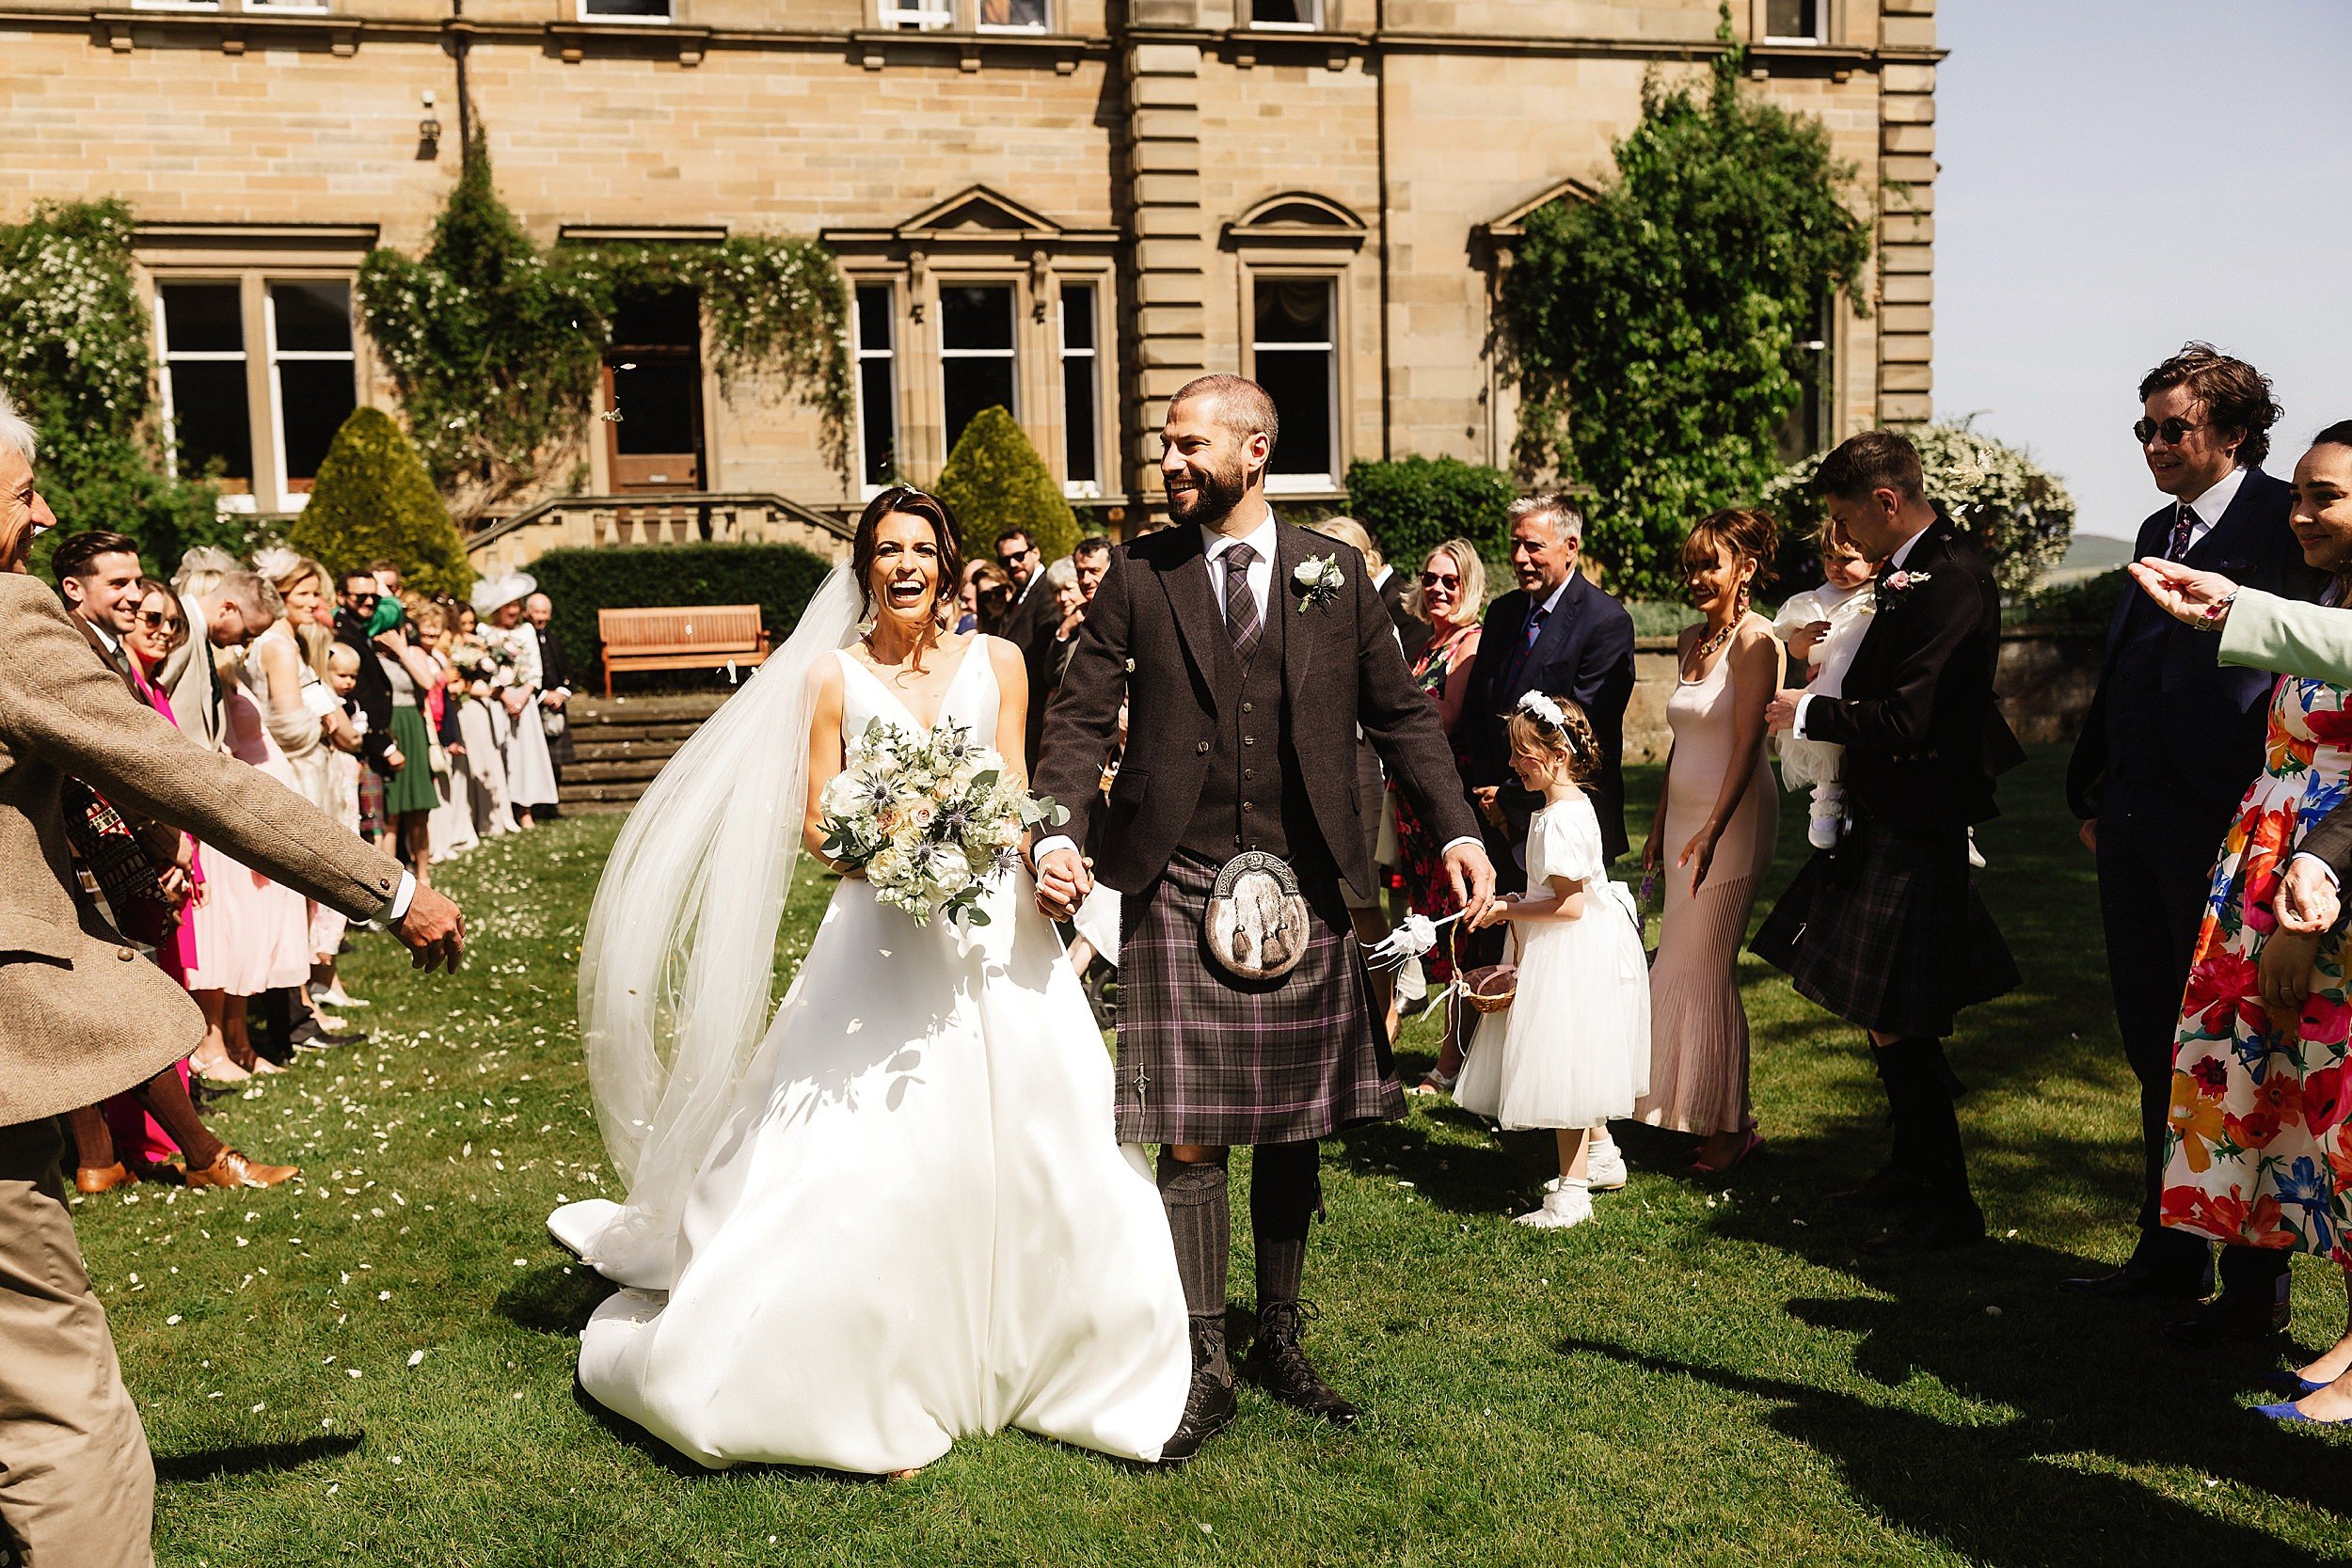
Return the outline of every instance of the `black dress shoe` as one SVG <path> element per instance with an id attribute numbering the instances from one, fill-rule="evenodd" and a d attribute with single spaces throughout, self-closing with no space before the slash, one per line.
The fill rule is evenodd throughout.
<path id="1" fill-rule="evenodd" d="M 1276 1303 L 1261 1307 L 1257 1334 L 1241 1369 L 1241 1375 L 1281 1402 L 1337 1425 L 1351 1425 L 1360 1417 L 1360 1410 L 1324 1383 L 1306 1357 L 1300 1343 L 1301 1308 L 1297 1303 Z"/>
<path id="2" fill-rule="evenodd" d="M 1879 1211 L 1901 1211 L 1915 1206 L 1924 1196 L 1924 1184 L 1911 1172 L 1890 1166 L 1883 1168 L 1858 1186 L 1831 1192 L 1826 1196 L 1833 1205 L 1841 1208 Z"/>
<path id="3" fill-rule="evenodd" d="M 2195 1309 L 2185 1318 L 2164 1328 L 2166 1337 L 2177 1344 L 2201 1350 L 2230 1345 L 2266 1346 L 2286 1330 L 2292 1315 L 2289 1303 L 2236 1296 L 2228 1291 Z"/>
<path id="4" fill-rule="evenodd" d="M 1861 1250 L 1873 1257 L 1891 1258 L 1960 1247 L 1981 1243 L 1986 1231 L 1981 1212 L 1972 1204 L 1965 1209 L 1914 1210 L 1896 1219 L 1887 1228 L 1861 1244 Z"/>
<path id="5" fill-rule="evenodd" d="M 2057 1287 L 2060 1291 L 2109 1300 L 2181 1300 L 2201 1302 L 2213 1291 L 2214 1276 L 2210 1263 L 2201 1271 L 2150 1267 L 2135 1260 L 2111 1273 L 2061 1279 Z"/>
<path id="6" fill-rule="evenodd" d="M 1162 1465 L 1178 1465 L 1194 1457 L 1207 1441 L 1230 1425 L 1236 1414 L 1237 1402 L 1233 1383 L 1216 1376 L 1207 1367 L 1195 1370 L 1184 1415 L 1177 1431 L 1162 1446 L 1159 1462 Z"/>
<path id="7" fill-rule="evenodd" d="M 367 1031 L 350 1030 L 340 1034 L 330 1033 L 313 1020 L 306 1020 L 288 1032 L 288 1043 L 294 1048 L 321 1050 L 363 1043 L 370 1037 Z"/>

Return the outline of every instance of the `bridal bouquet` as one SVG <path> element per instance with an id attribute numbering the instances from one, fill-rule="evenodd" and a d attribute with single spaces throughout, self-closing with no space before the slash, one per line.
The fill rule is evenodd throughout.
<path id="1" fill-rule="evenodd" d="M 462 698 L 477 701 L 488 700 L 496 689 L 513 685 L 515 677 L 514 662 L 510 653 L 480 640 L 469 638 L 458 641 L 453 651 L 451 661 L 457 679 L 455 686 Z"/>
<path id="2" fill-rule="evenodd" d="M 976 744 L 969 729 L 949 722 L 923 736 L 877 719 L 852 743 L 844 770 L 827 784 L 821 799 L 824 853 L 838 863 L 863 868 L 878 897 L 924 926 L 936 917 L 960 915 L 974 926 L 989 923 L 977 902 L 987 879 L 1018 864 L 1020 843 L 1028 829 L 1067 822 L 1069 814 L 1048 798 L 1035 797 L 1004 778 L 1002 760 L 993 750 Z"/>

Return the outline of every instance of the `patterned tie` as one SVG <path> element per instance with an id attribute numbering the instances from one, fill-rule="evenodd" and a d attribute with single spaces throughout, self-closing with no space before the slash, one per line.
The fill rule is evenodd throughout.
<path id="1" fill-rule="evenodd" d="M 1259 609 L 1248 580 L 1248 570 L 1257 558 L 1253 549 L 1245 543 L 1234 543 L 1224 553 L 1226 620 L 1237 661 L 1247 671 L 1260 641 L 1262 630 Z"/>
<path id="2" fill-rule="evenodd" d="M 1549 606 L 1539 603 L 1531 609 L 1521 646 L 1509 659 L 1504 674 L 1504 695 L 1507 702 L 1515 702 L 1520 694 L 1519 683 L 1533 650 L 1541 637 L 1543 626 L 1550 611 Z"/>
<path id="3" fill-rule="evenodd" d="M 2177 562 L 2183 561 L 2190 543 L 2192 527 L 2197 515 L 2189 505 L 2184 503 L 2179 506 L 2166 553 L 2166 560 Z"/>

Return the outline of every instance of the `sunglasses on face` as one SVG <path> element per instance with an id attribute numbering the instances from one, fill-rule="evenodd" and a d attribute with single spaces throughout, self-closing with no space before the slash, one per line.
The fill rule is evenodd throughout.
<path id="1" fill-rule="evenodd" d="M 1459 576 L 1428 572 L 1424 571 L 1420 576 L 1420 583 L 1425 589 L 1443 587 L 1450 589 L 1458 588 L 1460 581 Z"/>
<path id="2" fill-rule="evenodd" d="M 2133 424 L 2133 434 L 2143 447 L 2159 437 L 2165 445 L 2178 445 L 2190 432 L 2206 427 L 2202 422 L 2185 420 L 2178 417 L 2172 417 L 2157 421 L 2143 417 Z"/>
<path id="3" fill-rule="evenodd" d="M 167 612 L 141 610 L 135 613 L 138 623 L 149 629 L 161 631 L 177 629 L 180 623 L 177 618 Z"/>

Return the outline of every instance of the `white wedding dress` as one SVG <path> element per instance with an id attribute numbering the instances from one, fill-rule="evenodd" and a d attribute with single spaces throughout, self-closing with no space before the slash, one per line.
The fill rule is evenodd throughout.
<path id="1" fill-rule="evenodd" d="M 620 1277 L 667 1274 L 670 1290 L 625 1289 L 596 1308 L 583 1334 L 579 1379 L 588 1395 L 707 1466 L 763 1461 L 875 1474 L 929 1465 L 960 1436 L 1013 1427 L 1120 1456 L 1152 1461 L 1181 1419 L 1191 1374 L 1185 1309 L 1158 1191 L 1140 1152 L 1113 1141 L 1112 1067 L 1079 986 L 1020 872 L 987 892 L 987 926 L 916 925 L 855 879 L 840 882 L 783 1005 L 743 1069 L 683 1201 L 673 1268 L 607 1267 Z M 939 717 L 994 737 L 999 689 L 984 642 L 973 642 L 946 689 Z M 855 736 L 872 719 L 920 728 L 898 697 L 854 657 L 838 657 L 845 680 L 843 734 Z M 600 1200 L 557 1211 L 549 1228 L 590 1261 L 599 1261 L 599 1232 L 621 1227 L 622 1208 Z"/>

